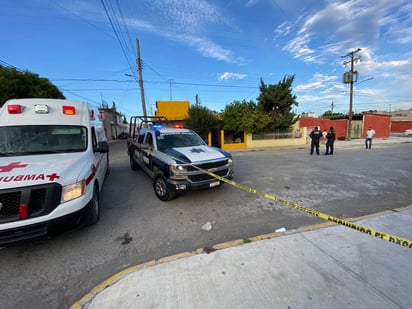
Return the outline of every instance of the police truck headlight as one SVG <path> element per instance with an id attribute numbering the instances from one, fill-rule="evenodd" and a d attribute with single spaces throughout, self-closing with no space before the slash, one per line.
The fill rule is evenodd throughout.
<path id="1" fill-rule="evenodd" d="M 67 185 L 63 187 L 62 192 L 61 203 L 63 203 L 79 197 L 83 195 L 85 193 L 86 189 L 86 181 L 84 180 L 73 184 Z"/>
<path id="2" fill-rule="evenodd" d="M 186 177 L 186 175 L 184 175 L 187 171 L 187 167 L 180 165 L 171 165 L 170 168 L 170 178 L 173 179 L 185 179 Z"/>

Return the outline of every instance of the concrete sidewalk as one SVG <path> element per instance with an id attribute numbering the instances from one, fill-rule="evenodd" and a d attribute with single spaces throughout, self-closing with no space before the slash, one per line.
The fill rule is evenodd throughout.
<path id="1" fill-rule="evenodd" d="M 372 149 L 375 147 L 373 146 L 386 145 L 404 143 L 412 143 L 412 138 L 408 137 L 391 135 L 390 137 L 386 138 L 374 138 L 372 142 Z M 342 141 L 339 140 L 335 141 L 335 147 L 338 148 L 347 148 L 358 147 L 361 149 L 365 148 L 365 139 L 353 139 L 349 141 L 346 140 Z"/>
<path id="2" fill-rule="evenodd" d="M 412 138 L 399 135 L 391 135 L 390 137 L 384 138 L 374 138 L 372 142 L 372 150 L 376 147 L 389 145 L 394 144 L 399 144 L 408 143 L 412 144 Z M 310 145 L 310 139 L 308 139 L 307 143 L 303 145 L 278 146 L 270 147 L 262 147 L 250 149 L 236 149 L 230 150 L 231 152 L 244 151 L 252 151 L 279 150 L 298 149 L 307 148 L 309 151 Z M 351 139 L 350 141 L 346 140 L 336 140 L 334 144 L 335 149 L 341 149 L 354 148 L 365 149 L 365 139 Z M 325 152 L 325 144 L 321 142 L 320 148 L 321 152 Z"/>
<path id="3" fill-rule="evenodd" d="M 214 246 L 212 250 L 198 250 L 132 267 L 110 278 L 98 286 L 73 305 L 72 308 L 246 308 L 412 308 L 412 248 L 408 248 L 361 233 L 343 226 L 327 223 L 314 227 L 257 237 L 246 243 L 242 240 Z M 360 225 L 408 239 L 412 239 L 412 205 L 406 208 L 390 211 L 356 221 Z"/>

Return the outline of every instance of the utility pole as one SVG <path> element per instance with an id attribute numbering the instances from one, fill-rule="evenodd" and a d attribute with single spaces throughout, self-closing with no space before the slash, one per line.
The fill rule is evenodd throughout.
<path id="1" fill-rule="evenodd" d="M 136 38 L 137 57 L 137 70 L 139 74 L 139 84 L 141 97 L 142 105 L 143 115 L 146 119 L 147 115 L 145 99 L 143 83 L 142 72 L 142 63 L 141 59 L 140 54 L 139 40 L 137 39 Z"/>
<path id="2" fill-rule="evenodd" d="M 170 101 L 172 101 L 172 83 L 173 79 L 169 79 L 169 83 L 170 93 Z"/>
<path id="3" fill-rule="evenodd" d="M 354 71 L 354 62 L 359 60 L 362 58 L 358 57 L 355 58 L 355 54 L 361 50 L 359 47 L 358 49 L 350 52 L 346 55 L 341 57 L 343 58 L 350 57 L 350 61 L 346 61 L 345 60 L 344 65 L 350 63 L 350 71 L 344 74 L 343 82 L 345 83 L 349 83 L 350 85 L 350 92 L 349 111 L 348 126 L 347 139 L 351 141 L 352 121 L 352 117 L 353 95 L 353 91 L 354 77 L 356 78 L 355 81 L 357 81 L 357 77 L 358 73 L 357 71 Z"/>

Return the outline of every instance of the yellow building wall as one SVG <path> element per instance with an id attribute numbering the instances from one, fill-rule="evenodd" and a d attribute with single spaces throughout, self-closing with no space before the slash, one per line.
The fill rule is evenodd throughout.
<path id="1" fill-rule="evenodd" d="M 300 129 L 299 134 L 296 134 L 296 137 L 287 139 L 281 139 L 261 140 L 257 140 L 253 141 L 252 139 L 252 135 L 248 133 L 247 140 L 248 138 L 247 144 L 248 142 L 248 149 L 252 149 L 270 147 L 275 147 L 298 146 L 302 146 L 306 145 L 307 141 L 306 135 L 307 131 L 306 127 Z"/>
<path id="2" fill-rule="evenodd" d="M 276 147 L 299 146 L 305 146 L 307 143 L 307 129 L 305 126 L 304 128 L 296 129 L 294 130 L 295 134 L 295 138 L 283 139 L 278 139 L 256 140 L 252 140 L 252 134 L 245 134 L 244 139 L 245 143 L 232 143 L 228 144 L 224 143 L 224 130 L 221 131 L 221 139 L 222 141 L 221 148 L 225 150 L 246 149 L 254 149 Z"/>
<path id="3" fill-rule="evenodd" d="M 169 120 L 184 120 L 188 115 L 187 113 L 190 106 L 190 102 L 188 101 L 156 101 L 156 107 L 155 116 L 158 116 L 165 117 Z"/>
<path id="4" fill-rule="evenodd" d="M 224 130 L 222 130 L 220 131 L 221 139 L 221 148 L 225 150 L 241 149 L 245 149 L 249 147 L 248 146 L 247 134 L 244 133 L 244 139 L 243 137 L 244 142 L 242 143 L 225 143 Z"/>

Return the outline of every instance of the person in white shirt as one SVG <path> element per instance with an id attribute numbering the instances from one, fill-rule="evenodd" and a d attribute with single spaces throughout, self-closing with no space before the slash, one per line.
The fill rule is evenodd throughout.
<path id="1" fill-rule="evenodd" d="M 366 149 L 371 149 L 373 136 L 374 136 L 376 132 L 375 131 L 373 128 L 369 127 L 367 131 L 366 131 L 365 148 Z"/>

